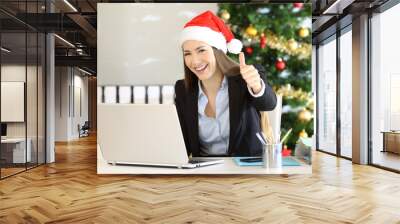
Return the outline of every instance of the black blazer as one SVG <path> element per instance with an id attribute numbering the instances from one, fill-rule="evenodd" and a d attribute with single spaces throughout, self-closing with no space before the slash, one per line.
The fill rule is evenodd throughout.
<path id="1" fill-rule="evenodd" d="M 265 71 L 262 66 L 256 65 L 255 66 L 265 83 L 265 93 L 260 97 L 254 98 L 248 91 L 247 84 L 242 78 L 240 74 L 236 76 L 228 77 L 229 110 L 230 116 L 230 124 L 229 147 L 228 152 L 229 156 L 259 156 L 262 152 L 262 146 L 255 134 L 261 131 L 260 119 L 260 115 L 259 111 L 264 111 L 273 110 L 276 105 L 276 96 L 272 89 L 267 83 L 265 79 Z M 175 102 L 180 123 L 188 155 L 196 156 L 200 156 L 199 130 L 198 119 L 198 84 L 194 85 L 194 90 L 186 90 L 183 80 L 178 80 L 175 85 Z"/>

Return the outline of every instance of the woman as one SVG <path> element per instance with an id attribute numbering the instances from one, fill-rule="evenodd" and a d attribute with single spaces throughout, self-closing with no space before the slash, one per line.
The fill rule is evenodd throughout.
<path id="1" fill-rule="evenodd" d="M 261 155 L 262 147 L 255 134 L 260 131 L 260 111 L 272 110 L 276 105 L 276 95 L 266 81 L 263 66 L 246 65 L 244 55 L 241 51 L 242 46 L 241 42 L 234 38 L 231 32 L 222 21 L 209 10 L 194 18 L 186 24 L 181 36 L 181 43 L 184 60 L 185 79 L 176 81 L 175 88 L 175 102 L 188 154 L 194 156 L 254 156 Z M 228 51 L 239 55 L 239 65 L 226 55 Z"/>

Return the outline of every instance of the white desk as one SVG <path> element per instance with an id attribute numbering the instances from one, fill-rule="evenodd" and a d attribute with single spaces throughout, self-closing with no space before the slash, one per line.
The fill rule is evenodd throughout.
<path id="1" fill-rule="evenodd" d="M 27 138 L 27 146 L 26 155 L 25 152 L 25 138 L 7 138 L 5 139 L 1 139 L 1 144 L 8 145 L 14 145 L 13 150 L 13 158 L 12 162 L 15 163 L 25 163 L 25 159 L 27 158 L 27 162 L 31 162 L 31 139 L 29 138 Z"/>
<path id="2" fill-rule="evenodd" d="M 231 157 L 218 157 L 218 159 L 224 159 L 224 163 L 203 167 L 192 169 L 165 168 L 151 167 L 130 166 L 124 165 L 112 165 L 107 163 L 102 156 L 99 145 L 97 145 L 97 173 L 100 174 L 197 174 L 265 174 L 312 174 L 312 166 L 304 163 L 300 166 L 285 166 L 280 169 L 267 169 L 260 166 L 237 166 Z"/>

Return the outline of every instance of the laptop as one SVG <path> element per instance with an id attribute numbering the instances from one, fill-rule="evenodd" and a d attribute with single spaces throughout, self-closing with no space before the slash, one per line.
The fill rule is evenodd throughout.
<path id="1" fill-rule="evenodd" d="M 7 138 L 7 124 L 5 123 L 1 123 L 1 140 L 6 140 Z"/>
<path id="2" fill-rule="evenodd" d="M 149 166 L 179 168 L 193 168 L 223 163 L 222 159 L 213 159 L 201 158 L 189 159 L 185 146 L 181 129 L 175 105 L 171 104 L 98 104 L 98 121 L 97 140 L 104 159 L 109 163 L 115 165 L 128 165 Z"/>

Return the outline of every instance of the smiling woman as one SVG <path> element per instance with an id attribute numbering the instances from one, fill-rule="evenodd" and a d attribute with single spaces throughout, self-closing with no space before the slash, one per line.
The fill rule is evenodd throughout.
<path id="1" fill-rule="evenodd" d="M 240 67 L 238 63 L 234 61 L 229 57 L 222 51 L 217 49 L 214 47 L 212 47 L 213 55 L 211 60 L 215 59 L 214 60 L 216 65 L 215 67 L 219 69 L 221 73 L 228 77 L 233 76 L 240 74 Z M 186 88 L 190 88 L 193 84 L 197 84 L 198 80 L 198 78 L 194 73 L 186 64 L 190 63 L 190 60 L 189 55 L 185 55 L 186 54 L 184 51 L 184 58 L 185 84 Z M 204 53 L 210 54 L 210 50 L 208 49 L 209 50 L 203 49 L 209 47 L 209 45 L 204 43 L 202 43 L 204 47 L 202 50 L 203 50 L 202 54 L 206 54 Z M 193 42 L 195 43 L 200 41 L 186 41 L 189 42 Z"/>
<path id="2" fill-rule="evenodd" d="M 187 66 L 190 70 L 192 72 L 196 75 L 198 79 L 204 81 L 209 79 L 212 77 L 213 79 L 218 78 L 216 79 L 223 77 L 220 71 L 216 65 L 216 60 L 211 46 L 201 41 L 189 40 L 184 42 L 183 46 L 184 54 L 184 60 L 185 66 Z"/>
<path id="3" fill-rule="evenodd" d="M 264 70 L 262 66 L 252 65 L 246 65 L 244 55 L 241 51 L 242 45 L 240 41 L 235 38 L 224 22 L 209 10 L 195 17 L 186 24 L 181 36 L 181 43 L 184 60 L 185 79 L 176 81 L 175 88 L 176 97 L 175 102 L 188 154 L 195 156 L 252 156 L 261 155 L 262 147 L 255 134 L 260 131 L 260 111 L 266 111 L 274 109 L 276 102 L 275 94 L 264 78 Z M 239 54 L 239 64 L 230 59 L 226 54 L 227 52 Z"/>

